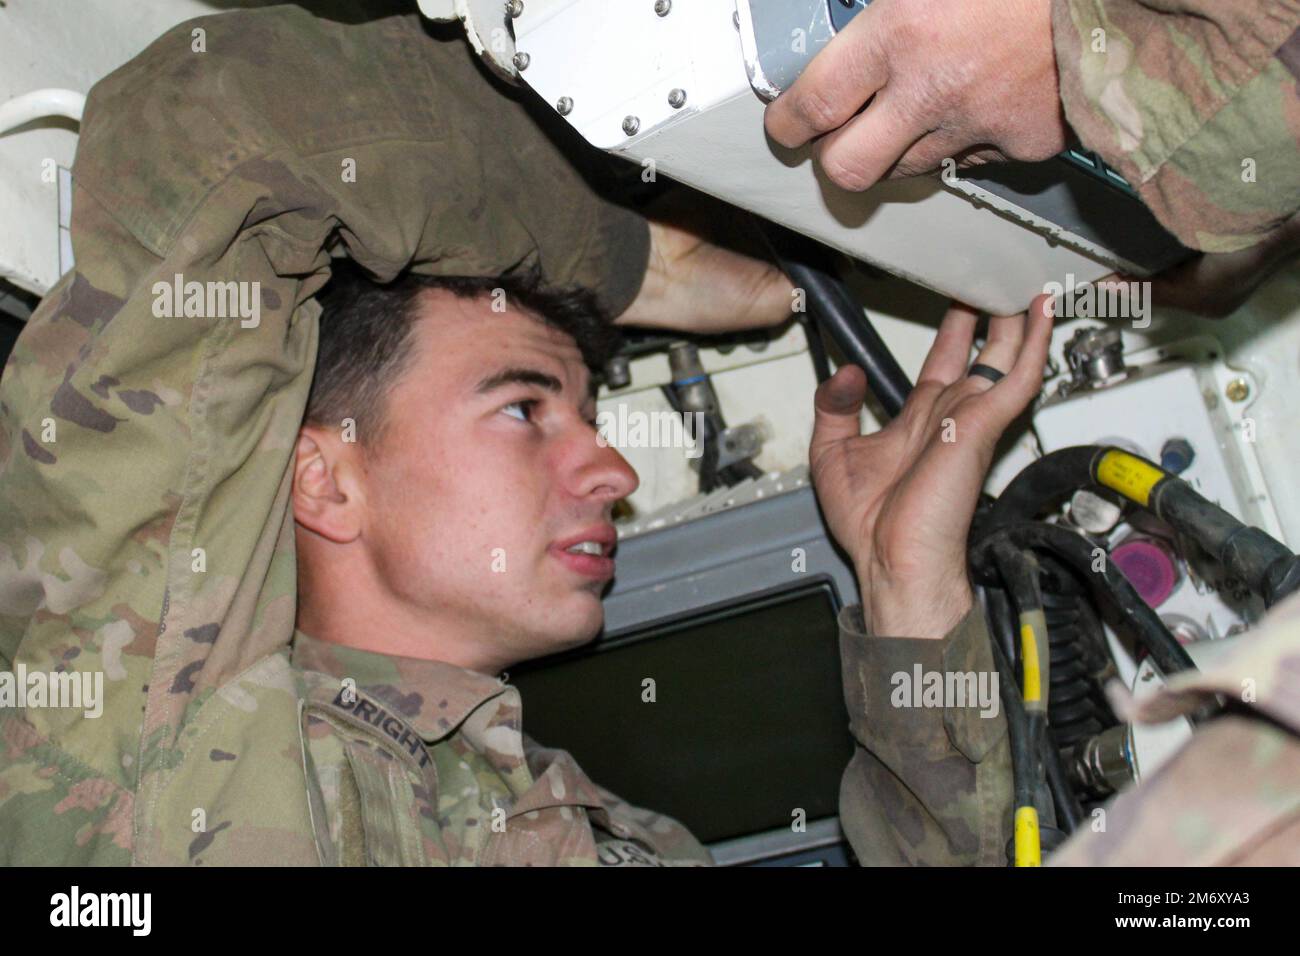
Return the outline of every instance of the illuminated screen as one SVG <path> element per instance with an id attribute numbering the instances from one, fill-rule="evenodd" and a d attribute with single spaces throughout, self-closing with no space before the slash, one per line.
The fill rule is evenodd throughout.
<path id="1" fill-rule="evenodd" d="M 852 752 L 841 686 L 835 604 L 830 587 L 824 584 L 633 632 L 510 675 L 523 697 L 523 729 L 542 745 L 568 750 L 591 779 L 630 803 L 665 813 L 681 821 L 704 843 L 790 826 L 794 809 L 803 808 L 808 822 L 836 814 L 840 778 Z M 653 679 L 654 702 L 643 701 L 645 679 Z"/>

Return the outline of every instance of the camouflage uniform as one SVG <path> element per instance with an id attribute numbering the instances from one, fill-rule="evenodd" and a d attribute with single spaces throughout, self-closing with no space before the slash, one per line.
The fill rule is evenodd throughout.
<path id="1" fill-rule="evenodd" d="M 995 715 L 983 716 L 973 701 L 957 707 L 893 707 L 894 674 L 913 675 L 918 665 L 924 673 L 992 674 L 996 671 L 982 609 L 977 604 L 953 631 L 940 640 L 874 636 L 865 631 L 860 606 L 845 609 L 840 618 L 841 660 L 851 732 L 859 745 L 842 781 L 840 799 L 841 824 L 860 861 L 870 865 L 1005 865 L 1012 832 L 1012 781 L 1010 748 L 1005 716 L 999 706 Z"/>
<path id="2" fill-rule="evenodd" d="M 1054 34 L 1062 100 L 1068 120 L 1084 141 L 1130 181 L 1164 224 L 1188 246 L 1208 252 L 1235 252 L 1265 239 L 1300 210 L 1300 0 L 1053 0 Z M 1300 598 L 1293 598 L 1275 610 L 1235 657 L 1212 673 L 1182 677 L 1173 688 L 1134 706 L 1129 717 L 1158 722 L 1192 710 L 1195 702 L 1216 691 L 1240 702 L 1244 678 L 1256 682 L 1259 700 L 1201 726 L 1187 746 L 1142 785 L 1119 796 L 1106 808 L 1105 831 L 1084 830 L 1050 859 L 1054 864 L 1203 864 L 1300 862 Z"/>
<path id="3" fill-rule="evenodd" d="M 492 677 L 436 661 L 400 658 L 330 644 L 296 632 L 291 662 L 306 684 L 305 725 L 312 818 L 324 864 L 600 865 L 662 865 L 710 863 L 709 855 L 681 825 L 664 816 L 631 807 L 590 781 L 567 752 L 542 748 L 521 733 L 519 690 Z"/>
<path id="4" fill-rule="evenodd" d="M 1208 671 L 1181 675 L 1157 692 L 1121 708 L 1125 719 L 1157 724 L 1189 713 L 1218 696 L 1235 706 L 1197 730 L 1190 741 L 1153 775 L 1111 801 L 1096 819 L 1050 858 L 1052 865 L 1300 865 L 1300 593 L 1276 607 L 1261 628 L 1251 633 L 1228 659 Z"/>
<path id="5" fill-rule="evenodd" d="M 492 275 L 534 260 L 553 283 L 589 286 L 616 315 L 636 296 L 649 256 L 643 219 L 596 197 L 520 105 L 493 88 L 465 43 L 434 41 L 412 15 L 343 26 L 289 6 L 203 18 L 178 26 L 91 90 L 75 170 L 73 237 L 76 266 L 48 295 L 21 334 L 0 383 L 0 667 L 105 677 L 102 717 L 52 707 L 0 708 L 0 862 L 81 864 L 554 863 L 700 863 L 709 855 L 674 821 L 629 807 L 590 782 L 564 752 L 545 750 L 521 735 L 518 691 L 485 674 L 325 645 L 295 631 L 296 581 L 290 467 L 316 355 L 318 308 L 312 297 L 327 280 L 332 239 L 382 280 L 409 266 L 422 273 Z M 919 822 L 906 785 L 888 789 L 883 821 L 852 826 L 868 859 L 941 859 L 949 848 L 974 861 L 983 829 Z M 883 755 L 852 770 L 867 786 L 908 774 L 913 761 L 945 760 L 941 803 L 968 805 L 947 791 L 972 781 L 956 767 L 965 758 L 940 741 L 877 740 Z M 166 317 L 165 292 L 179 274 L 183 282 L 260 283 L 256 326 L 194 306 L 197 314 Z M 870 696 L 881 661 L 850 640 L 845 669 L 853 702 Z M 847 813 L 869 820 L 874 801 L 862 796 Z M 891 643 L 895 657 L 917 641 Z"/>
<path id="6" fill-rule="evenodd" d="M 21 335 L 0 389 L 0 665 L 106 676 L 103 717 L 50 708 L 0 709 L 0 863 L 707 863 L 707 853 L 675 822 L 627 806 L 586 779 L 566 754 L 537 747 L 520 732 L 518 692 L 483 674 L 322 644 L 294 631 L 296 576 L 289 467 L 315 360 L 318 308 L 311 298 L 327 279 L 331 240 L 383 279 L 409 266 L 422 273 L 490 275 L 535 260 L 554 283 L 592 287 L 616 315 L 636 296 L 649 249 L 642 220 L 595 197 L 520 106 L 493 90 L 464 44 L 431 41 L 413 16 L 343 26 L 286 7 L 194 20 L 172 31 L 91 91 L 75 171 L 73 242 L 78 266 L 53 289 Z M 854 607 L 840 618 L 846 697 L 860 748 L 844 777 L 842 823 L 864 863 L 1001 863 L 1010 829 L 1010 773 L 1004 721 L 965 710 L 887 708 L 892 673 L 928 670 L 991 671 L 987 635 L 977 612 L 941 641 L 871 637 Z M 254 329 L 231 317 L 157 316 L 155 282 L 259 282 L 261 316 Z M 202 29 L 205 52 L 194 52 L 192 29 Z"/>
<path id="7" fill-rule="evenodd" d="M 1300 210 L 1300 0 L 1053 0 L 1053 25 L 1061 95 L 1067 118 L 1086 146 L 1098 152 L 1135 187 L 1160 220 L 1187 246 L 1207 252 L 1232 252 L 1258 243 Z"/>
<path id="8" fill-rule="evenodd" d="M 616 314 L 635 297 L 648 257 L 648 230 L 640 217 L 598 199 L 520 105 L 493 88 L 464 42 L 439 43 L 413 14 L 345 26 L 288 6 L 198 19 L 175 28 L 91 90 L 76 160 L 73 229 L 76 267 L 51 291 L 21 334 L 0 386 L 0 665 L 42 672 L 103 672 L 106 700 L 101 718 L 53 708 L 0 709 L 0 860 L 10 863 L 317 862 L 300 731 L 305 677 L 290 665 L 296 582 L 289 468 L 315 361 L 319 307 L 311 299 L 329 277 L 327 243 L 337 237 L 351 256 L 385 280 L 409 265 L 424 273 L 493 275 L 534 260 L 554 283 L 592 287 Z M 157 317 L 154 284 L 187 281 L 260 282 L 260 324 L 245 328 L 239 318 Z"/>

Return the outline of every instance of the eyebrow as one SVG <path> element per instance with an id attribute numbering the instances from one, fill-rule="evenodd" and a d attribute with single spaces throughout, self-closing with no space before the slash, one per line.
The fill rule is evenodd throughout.
<path id="1" fill-rule="evenodd" d="M 533 368 L 512 367 L 494 373 L 481 380 L 475 390 L 480 394 L 486 394 L 508 385 L 517 384 L 534 385 L 556 394 L 563 390 L 563 386 L 559 379 L 552 375 Z"/>

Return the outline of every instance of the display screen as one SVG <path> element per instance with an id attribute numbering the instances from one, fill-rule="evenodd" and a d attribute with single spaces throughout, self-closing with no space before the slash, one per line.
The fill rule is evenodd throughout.
<path id="1" fill-rule="evenodd" d="M 608 639 L 578 652 L 540 662 L 510 676 L 523 695 L 522 729 L 542 745 L 568 750 L 591 779 L 630 803 L 675 817 L 706 843 L 789 826 L 800 808 L 809 822 L 836 814 L 840 779 L 853 750 L 842 694 L 835 599 L 828 584 L 743 604 Z"/>

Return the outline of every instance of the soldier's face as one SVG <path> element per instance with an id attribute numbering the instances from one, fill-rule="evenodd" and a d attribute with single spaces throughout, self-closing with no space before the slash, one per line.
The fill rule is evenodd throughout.
<path id="1" fill-rule="evenodd" d="M 404 605 L 404 615 L 428 628 L 431 637 L 475 643 L 484 656 L 475 666 L 488 671 L 588 641 L 604 622 L 601 595 L 613 573 L 613 506 L 637 488 L 637 474 L 615 449 L 598 443 L 589 374 L 573 339 L 520 311 L 493 312 L 490 298 L 461 299 L 440 291 L 426 294 L 414 334 L 417 352 L 387 398 L 385 436 L 380 448 L 367 456 L 365 542 L 390 601 Z M 584 538 L 600 541 L 604 555 L 572 554 L 566 546 Z"/>

